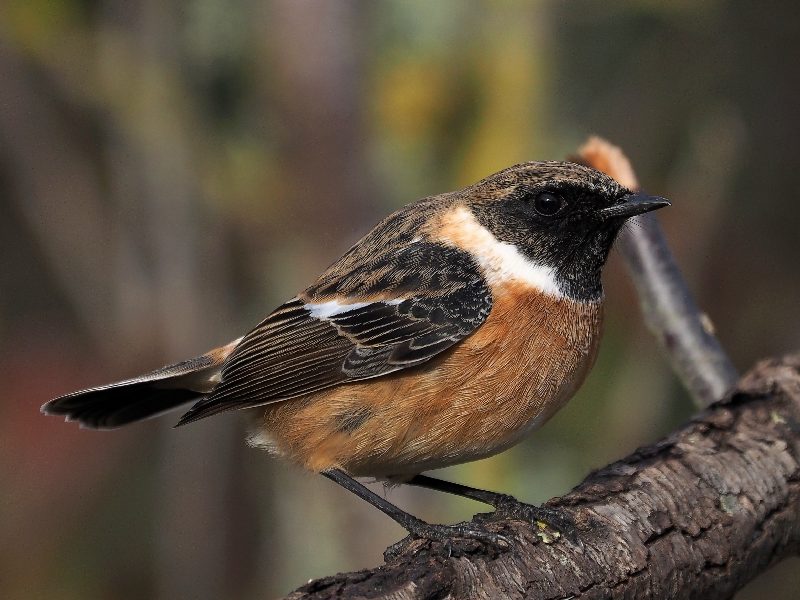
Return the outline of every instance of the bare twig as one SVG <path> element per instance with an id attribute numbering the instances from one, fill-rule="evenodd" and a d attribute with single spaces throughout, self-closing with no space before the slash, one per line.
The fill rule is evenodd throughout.
<path id="1" fill-rule="evenodd" d="M 638 226 L 626 228 L 621 236 L 619 245 L 636 287 L 646 322 L 665 350 L 674 368 L 699 407 L 704 407 L 721 398 L 737 380 L 737 371 L 714 335 L 708 317 L 699 310 L 678 268 L 655 215 L 639 216 Z M 580 148 L 578 160 L 606 173 L 631 190 L 639 190 L 639 183 L 629 161 L 619 148 L 600 138 L 592 137 Z"/>

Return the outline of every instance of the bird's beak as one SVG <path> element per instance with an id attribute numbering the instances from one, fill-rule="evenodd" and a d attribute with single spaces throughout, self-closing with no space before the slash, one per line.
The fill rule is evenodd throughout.
<path id="1" fill-rule="evenodd" d="M 599 213 L 603 220 L 622 218 L 626 219 L 641 214 L 662 208 L 670 205 L 670 202 L 664 198 L 656 196 L 652 196 L 642 193 L 637 192 L 626 196 L 622 202 L 613 206 L 600 210 Z"/>

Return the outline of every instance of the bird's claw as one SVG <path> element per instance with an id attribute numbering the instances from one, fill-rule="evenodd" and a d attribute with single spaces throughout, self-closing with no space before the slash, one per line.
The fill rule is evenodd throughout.
<path id="1" fill-rule="evenodd" d="M 535 526 L 537 535 L 546 543 L 550 543 L 563 536 L 575 544 L 579 543 L 576 524 L 570 517 L 561 510 L 551 508 L 543 506 L 537 506 L 519 502 L 511 496 L 502 498 L 495 507 L 495 511 L 488 516 L 491 520 L 506 519 L 517 520 L 529 523 Z M 552 533 L 548 534 L 549 529 Z"/>
<path id="2" fill-rule="evenodd" d="M 512 541 L 504 535 L 475 527 L 471 524 L 464 523 L 456 525 L 438 525 L 421 522 L 410 529 L 410 535 L 387 548 L 384 553 L 384 559 L 388 562 L 396 558 L 407 551 L 413 543 L 419 540 L 427 540 L 439 542 L 444 545 L 449 556 L 453 549 L 452 542 L 457 539 L 474 540 L 502 551 L 509 549 L 512 545 Z"/>

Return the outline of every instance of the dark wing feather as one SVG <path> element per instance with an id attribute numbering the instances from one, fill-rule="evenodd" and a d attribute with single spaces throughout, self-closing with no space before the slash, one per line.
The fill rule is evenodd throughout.
<path id="1" fill-rule="evenodd" d="M 467 253 L 439 244 L 416 242 L 376 264 L 361 283 L 351 272 L 340 275 L 340 290 L 324 275 L 317 285 L 325 285 L 324 296 L 314 287 L 280 307 L 242 340 L 228 359 L 223 369 L 221 382 L 208 397 L 199 401 L 184 415 L 179 424 L 183 424 L 227 410 L 261 405 L 300 396 L 341 384 L 379 376 L 423 363 L 471 334 L 484 322 L 492 307 L 491 292 L 474 262 Z M 328 315 L 313 308 L 332 299 L 353 308 Z M 381 295 L 382 300 L 366 303 L 362 299 Z"/>

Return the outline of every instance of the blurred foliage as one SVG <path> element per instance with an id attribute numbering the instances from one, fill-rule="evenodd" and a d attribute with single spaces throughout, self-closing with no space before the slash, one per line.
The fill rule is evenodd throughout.
<path id="1" fill-rule="evenodd" d="M 0 371 L 3 377 L 0 478 L 6 500 L 0 508 L 0 597 L 13 598 L 265 597 L 283 593 L 312 577 L 379 563 L 381 550 L 403 533 L 385 517 L 320 478 L 305 475 L 244 446 L 241 415 L 228 415 L 176 431 L 155 420 L 112 434 L 87 432 L 38 415 L 39 404 L 55 395 L 155 367 L 240 335 L 355 241 L 382 214 L 416 198 L 461 186 L 517 161 L 563 158 L 590 133 L 603 134 L 627 150 L 647 188 L 674 200 L 662 219 L 699 300 L 740 368 L 800 346 L 797 233 L 800 216 L 794 182 L 800 33 L 793 2 L 615 0 L 611 2 L 310 1 L 276 0 L 272 2 L 73 0 L 5 0 L 0 6 Z M 635 296 L 614 256 L 606 276 L 609 303 L 605 338 L 596 368 L 575 400 L 530 440 L 496 458 L 451 469 L 444 476 L 539 502 L 567 490 L 587 473 L 672 429 L 692 408 L 638 318 Z M 430 520 L 460 521 L 483 507 L 420 490 L 396 489 L 391 498 Z M 792 598 L 799 583 L 796 561 L 758 579 L 741 597 Z"/>

